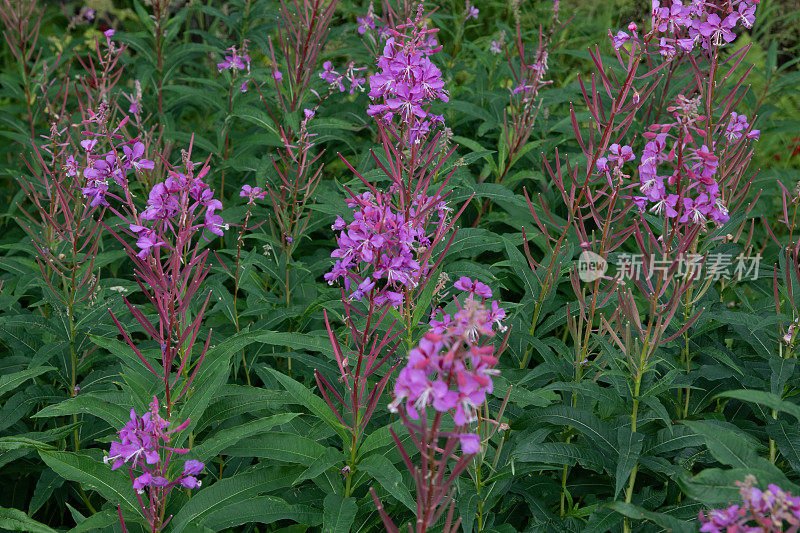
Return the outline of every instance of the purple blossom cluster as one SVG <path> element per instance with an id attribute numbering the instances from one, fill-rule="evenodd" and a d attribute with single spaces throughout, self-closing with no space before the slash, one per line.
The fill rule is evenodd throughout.
<path id="1" fill-rule="evenodd" d="M 713 152 L 727 149 L 730 144 L 738 142 L 744 137 L 748 139 L 758 139 L 759 130 L 752 130 L 746 116 L 732 112 L 723 133 L 722 141 L 714 143 L 712 148 L 706 145 L 705 117 L 699 114 L 700 98 L 688 99 L 679 94 L 676 104 L 667 108 L 674 118 L 673 122 L 652 125 L 644 135 L 648 141 L 644 147 L 638 169 L 638 194 L 631 198 L 640 211 L 649 211 L 681 223 L 705 224 L 708 220 L 721 225 L 729 220 L 728 208 L 721 192 L 719 175 L 719 157 Z M 628 176 L 622 171 L 624 163 L 637 159 L 631 147 L 614 144 L 609 147 L 610 154 L 597 160 L 597 170 L 606 174 L 611 182 L 615 180 L 620 183 Z M 662 165 L 671 169 L 664 174 Z"/>
<path id="2" fill-rule="evenodd" d="M 476 329 L 469 330 L 463 321 L 465 316 L 456 314 L 452 316 L 439 307 L 435 308 L 432 313 L 429 324 L 433 333 L 444 335 L 451 327 L 462 328 L 458 330 L 465 332 L 473 341 L 477 340 L 481 332 L 496 325 L 499 330 L 504 332 L 507 328 L 502 323 L 506 316 L 504 309 L 499 307 L 498 301 L 493 301 L 484 318 L 487 322 Z M 489 286 L 479 281 L 464 277 L 460 277 L 454 285 L 455 288 L 468 294 L 468 298 L 479 297 L 485 299 L 492 298 L 492 293 Z M 442 319 L 438 318 L 440 314 Z"/>
<path id="3" fill-rule="evenodd" d="M 104 459 L 105 464 L 112 463 L 112 471 L 128 463 L 134 488 L 140 496 L 148 486 L 153 489 L 161 489 L 167 492 L 179 485 L 188 489 L 201 487 L 201 481 L 195 477 L 203 471 L 205 464 L 196 460 L 185 460 L 182 473 L 170 482 L 167 476 L 168 467 L 172 454 L 185 454 L 190 450 L 169 447 L 164 445 L 170 441 L 169 435 L 182 430 L 188 426 L 189 420 L 174 429 L 167 431 L 170 422 L 160 417 L 158 400 L 154 397 L 149 411 L 140 417 L 131 409 L 130 420 L 118 433 L 120 441 L 111 441 L 109 452 Z M 141 472 L 137 477 L 133 478 L 135 472 Z"/>
<path id="4" fill-rule="evenodd" d="M 98 145 L 98 139 L 89 137 L 79 143 L 85 152 L 86 165 L 83 169 L 72 154 L 66 158 L 65 171 L 68 176 L 83 175 L 84 179 L 81 189 L 83 196 L 89 199 L 91 207 L 110 205 L 107 198 L 109 194 L 125 203 L 132 216 L 127 217 L 119 213 L 128 223 L 128 228 L 137 239 L 138 257 L 144 260 L 155 249 L 169 245 L 167 235 L 172 234 L 185 239 L 198 230 L 221 236 L 228 226 L 217 212 L 222 209 L 222 204 L 203 180 L 210 168 L 206 166 L 196 175 L 188 175 L 169 169 L 167 180 L 156 184 L 149 191 L 145 209 L 137 216 L 138 209 L 132 204 L 132 196 L 128 188 L 127 173 L 132 170 L 137 173 L 155 169 L 155 162 L 145 158 L 145 145 L 136 139 L 114 146 L 107 153 L 93 154 Z M 109 186 L 112 181 L 122 189 L 121 197 L 109 193 Z M 104 134 L 110 141 L 121 140 L 121 136 L 117 134 Z M 145 226 L 146 221 L 152 222 L 152 226 Z M 96 134 L 84 132 L 88 137 Z"/>
<path id="5" fill-rule="evenodd" d="M 733 30 L 740 22 L 745 28 L 751 28 L 755 20 L 755 11 L 759 0 L 735 0 L 717 5 L 709 2 L 694 1 L 685 6 L 680 0 L 673 0 L 669 6 L 662 6 L 660 0 L 652 0 L 652 32 L 660 34 L 659 52 L 669 60 L 679 52 L 689 53 L 699 44 L 705 51 L 731 42 L 737 37 Z M 627 26 L 630 33 L 620 30 L 613 37 L 613 45 L 618 49 L 630 40 L 639 40 L 635 23 Z"/>
<path id="6" fill-rule="evenodd" d="M 248 70 L 249 73 L 251 59 L 244 48 L 244 50 L 237 50 L 235 44 L 227 49 L 228 55 L 225 55 L 223 61 L 216 64 L 220 73 L 224 70 Z"/>
<path id="7" fill-rule="evenodd" d="M 168 244 L 159 238 L 158 233 L 169 231 L 177 234 L 180 230 L 182 221 L 191 221 L 190 231 L 205 230 L 221 237 L 228 228 L 217 211 L 222 209 L 222 202 L 214 197 L 213 191 L 203 180 L 203 171 L 197 176 L 190 176 L 174 171 L 169 171 L 169 175 L 165 181 L 157 184 L 150 191 L 145 210 L 139 215 L 142 220 L 152 221 L 159 226 L 158 230 L 137 224 L 130 224 L 130 230 L 138 236 L 137 246 L 140 248 L 139 257 L 143 259 L 148 256 L 153 249 Z"/>
<path id="8" fill-rule="evenodd" d="M 742 499 L 742 504 L 731 505 L 728 509 L 717 509 L 711 510 L 706 513 L 700 512 L 699 519 L 702 525 L 699 531 L 707 533 L 727 533 L 731 532 L 752 533 L 762 533 L 797 532 L 800 527 L 800 497 L 794 496 L 771 483 L 764 492 L 753 485 L 757 482 L 753 476 L 748 476 L 744 482 L 738 482 Z"/>
<path id="9" fill-rule="evenodd" d="M 374 2 L 370 2 L 367 13 L 363 16 L 357 16 L 356 21 L 358 25 L 357 30 L 359 35 L 371 34 L 377 31 L 378 38 L 383 41 L 390 36 L 389 25 L 386 24 L 376 15 L 374 7 Z"/>
<path id="10" fill-rule="evenodd" d="M 216 64 L 219 72 L 226 70 L 231 70 L 235 75 L 240 70 L 246 70 L 248 75 L 250 74 L 250 65 L 251 59 L 247 52 L 247 40 L 241 50 L 237 50 L 235 44 L 227 49 L 228 54 L 224 56 L 224 60 Z M 248 84 L 249 80 L 245 79 L 240 86 L 240 91 L 245 93 L 248 89 Z M 279 82 L 281 78 L 281 72 L 276 70 L 273 75 Z"/>
<path id="11" fill-rule="evenodd" d="M 353 94 L 356 92 L 363 92 L 365 89 L 366 78 L 358 73 L 366 69 L 366 67 L 355 67 L 355 63 L 351 61 L 347 66 L 344 75 L 337 72 L 330 61 L 323 62 L 323 69 L 319 76 L 334 88 L 338 89 L 341 93 L 345 91 L 345 82 L 349 82 L 349 94 Z"/>
<path id="12" fill-rule="evenodd" d="M 73 155 L 67 157 L 65 169 L 68 176 L 74 176 L 81 171 L 85 179 L 84 185 L 81 190 L 84 197 L 89 198 L 92 207 L 109 205 L 106 196 L 109 190 L 110 181 L 114 182 L 119 186 L 124 188 L 127 184 L 127 172 L 131 170 L 139 172 L 146 170 L 153 170 L 155 166 L 154 161 L 144 158 L 145 147 L 142 142 L 134 141 L 122 145 L 123 156 L 115 150 L 100 154 L 92 154 L 98 143 L 97 139 L 85 139 L 80 143 L 85 152 L 86 166 L 81 170 L 78 162 Z"/>
<path id="13" fill-rule="evenodd" d="M 372 100 L 382 102 L 370 104 L 367 113 L 387 123 L 392 123 L 396 116 L 408 135 L 407 141 L 418 144 L 426 137 L 435 123 L 443 123 L 443 116 L 430 113 L 430 103 L 435 100 L 448 102 L 449 98 L 440 69 L 433 64 L 429 57 L 440 49 L 435 39 L 436 29 L 426 29 L 419 13 L 416 22 L 398 26 L 399 30 L 411 28 L 410 36 L 395 30 L 389 30 L 391 35 L 385 43 L 382 55 L 377 60 L 379 72 L 369 77 L 370 89 L 369 95 Z"/>
<path id="14" fill-rule="evenodd" d="M 354 210 L 354 220 L 348 223 L 338 215 L 331 228 L 340 232 L 337 238 L 338 247 L 330 255 L 336 259 L 332 270 L 324 276 L 330 285 L 340 278 L 344 280 L 344 287 L 351 299 L 360 300 L 366 297 L 380 307 L 387 305 L 397 307 L 404 303 L 404 291 L 413 289 L 430 269 L 425 253 L 432 245 L 430 226 L 442 227 L 450 211 L 445 202 L 436 197 L 420 195 L 411 203 L 408 219 L 392 202 L 392 193 L 372 192 L 368 191 L 347 200 L 348 206 Z"/>
<path id="15" fill-rule="evenodd" d="M 464 454 L 476 453 L 480 448 L 480 437 L 469 430 L 468 425 L 477 419 L 477 412 L 493 389 L 492 377 L 500 373 L 495 367 L 498 363 L 492 344 L 480 344 L 481 340 L 493 337 L 495 324 L 501 328 L 506 312 L 493 301 L 491 308 L 487 308 L 486 299 L 491 297 L 491 290 L 485 284 L 462 277 L 454 286 L 467 294 L 462 305 L 456 298 L 457 311 L 451 316 L 438 309 L 444 315 L 441 321 L 431 320 L 432 330 L 425 334 L 417 347 L 410 351 L 406 365 L 399 373 L 394 390 L 394 398 L 388 409 L 395 413 L 402 404 L 407 415 L 414 420 L 418 420 L 427 407 L 432 406 L 438 413 L 451 412 L 456 426 L 462 430 L 457 433 Z"/>

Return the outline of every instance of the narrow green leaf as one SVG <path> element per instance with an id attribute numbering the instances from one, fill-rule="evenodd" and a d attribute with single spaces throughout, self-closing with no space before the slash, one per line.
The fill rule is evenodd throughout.
<path id="1" fill-rule="evenodd" d="M 110 401 L 105 400 L 92 393 L 84 393 L 68 399 L 56 404 L 47 406 L 40 411 L 33 415 L 33 418 L 42 418 L 81 414 L 86 414 L 100 418 L 105 421 L 113 428 L 118 429 L 123 427 L 129 419 L 129 415 L 130 411 L 124 407 Z"/>
<path id="2" fill-rule="evenodd" d="M 227 449 L 226 455 L 237 457 L 257 457 L 310 466 L 324 453 L 326 448 L 313 440 L 293 433 L 271 432 L 243 440 Z"/>
<path id="3" fill-rule="evenodd" d="M 376 454 L 369 456 L 357 465 L 357 468 L 366 472 L 372 476 L 385 490 L 412 511 L 416 511 L 416 503 L 412 498 L 409 490 L 404 484 L 401 473 L 397 469 L 385 456 Z"/>
<path id="4" fill-rule="evenodd" d="M 138 503 L 135 497 L 129 476 L 125 468 L 114 470 L 109 466 L 82 452 L 43 451 L 39 449 L 39 454 L 44 462 L 53 470 L 61 476 L 68 480 L 77 482 L 88 488 L 96 491 L 107 500 L 119 503 L 141 515 Z"/>
<path id="5" fill-rule="evenodd" d="M 357 500 L 352 497 L 346 498 L 338 494 L 330 494 L 325 497 L 323 504 L 323 524 L 322 531 L 325 533 L 349 533 L 358 510 Z"/>
<path id="6" fill-rule="evenodd" d="M 796 404 L 783 400 L 774 394 L 762 391 L 741 389 L 729 391 L 717 394 L 716 398 L 731 398 L 745 402 L 751 402 L 766 406 L 777 411 L 782 411 L 791 415 L 800 421 L 800 406 Z"/>
<path id="7" fill-rule="evenodd" d="M 298 468 L 266 467 L 260 466 L 221 480 L 206 488 L 202 489 L 189 500 L 176 514 L 172 521 L 172 533 L 179 533 L 187 529 L 194 531 L 196 525 L 202 523 L 204 518 L 215 512 L 220 511 L 231 506 L 256 499 L 259 494 L 269 491 L 288 487 L 299 472 Z"/>
<path id="8" fill-rule="evenodd" d="M 314 479 L 339 463 L 343 462 L 342 452 L 334 448 L 326 448 L 308 467 L 305 471 L 300 474 L 291 484 L 296 485 L 308 479 Z"/>
<path id="9" fill-rule="evenodd" d="M 321 420 L 325 421 L 331 427 L 342 437 L 343 441 L 347 440 L 348 436 L 344 428 L 335 417 L 327 404 L 320 398 L 312 393 L 303 385 L 286 375 L 267 366 L 266 370 L 270 372 L 283 386 L 290 395 L 287 399 L 287 403 L 293 403 L 304 407 Z M 294 334 L 291 336 L 299 338 L 303 336 Z"/>
<path id="10" fill-rule="evenodd" d="M 796 473 L 800 473 L 800 427 L 797 425 L 791 426 L 783 421 L 777 421 L 766 428 L 767 432 L 771 438 L 775 441 L 781 454 L 789 463 Z"/>
<path id="11" fill-rule="evenodd" d="M 612 509 L 629 518 L 636 520 L 648 520 L 663 528 L 668 532 L 675 533 L 693 533 L 698 529 L 695 523 L 680 520 L 672 516 L 647 510 L 634 504 L 617 501 L 607 505 Z"/>
<path id="12" fill-rule="evenodd" d="M 246 438 L 268 431 L 276 426 L 288 423 L 299 414 L 297 413 L 284 413 L 253 421 L 217 432 L 211 437 L 200 444 L 192 447 L 191 452 L 187 455 L 187 459 L 192 458 L 205 462 L 210 458 L 217 455 L 228 447 L 233 445 Z"/>
<path id="13" fill-rule="evenodd" d="M 55 369 L 55 368 L 48 366 L 42 366 L 37 368 L 28 369 L 0 376 L 0 396 L 18 387 L 28 380 L 37 377 L 42 374 Z"/>
<path id="14" fill-rule="evenodd" d="M 56 530 L 29 517 L 26 513 L 17 509 L 0 507 L 0 528 L 9 531 L 23 531 L 33 533 L 56 533 Z"/>
<path id="15" fill-rule="evenodd" d="M 619 453 L 616 467 L 615 480 L 615 490 L 614 497 L 617 497 L 627 481 L 640 456 L 643 443 L 644 435 L 640 433 L 634 433 L 627 427 L 623 426 L 618 429 L 617 436 L 617 442 Z"/>
<path id="16" fill-rule="evenodd" d="M 318 510 L 306 505 L 296 504 L 290 504 L 280 498 L 272 496 L 261 496 L 233 504 L 210 514 L 203 524 L 215 531 L 255 522 L 269 524 L 281 520 L 291 520 L 309 526 L 319 525 L 322 521 L 322 513 Z"/>

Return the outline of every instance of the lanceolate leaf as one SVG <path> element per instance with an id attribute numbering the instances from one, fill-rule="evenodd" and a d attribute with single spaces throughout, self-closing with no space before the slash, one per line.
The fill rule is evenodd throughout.
<path id="1" fill-rule="evenodd" d="M 17 509 L 0 507 L 0 527 L 10 531 L 25 531 L 31 533 L 55 533 L 55 530 L 29 517 L 26 513 Z"/>
<path id="2" fill-rule="evenodd" d="M 330 494 L 324 498 L 323 507 L 323 531 L 333 533 L 349 533 L 359 507 L 358 506 L 355 498 L 346 498 L 337 494 Z"/>
<path id="3" fill-rule="evenodd" d="M 192 524 L 200 524 L 207 516 L 235 505 L 242 505 L 257 499 L 260 494 L 280 489 L 289 485 L 299 472 L 298 468 L 265 467 L 259 466 L 251 470 L 243 472 L 221 480 L 208 487 L 201 489 L 176 513 L 172 521 L 172 526 L 175 533 L 194 530 Z"/>
<path id="4" fill-rule="evenodd" d="M 215 434 L 210 438 L 197 445 L 193 446 L 190 453 L 187 457 L 199 460 L 204 462 L 243 439 L 268 431 L 274 427 L 280 425 L 287 423 L 297 416 L 297 413 L 285 413 L 246 423 L 232 428 L 220 431 Z"/>
<path id="5" fill-rule="evenodd" d="M 93 457 L 80 452 L 44 451 L 39 450 L 39 453 L 43 461 L 54 471 L 68 480 L 78 482 L 87 489 L 94 490 L 107 500 L 117 503 L 136 513 L 140 514 L 139 506 L 132 487 L 130 477 L 125 466 L 115 470 L 111 470 L 111 465 L 107 465 Z"/>

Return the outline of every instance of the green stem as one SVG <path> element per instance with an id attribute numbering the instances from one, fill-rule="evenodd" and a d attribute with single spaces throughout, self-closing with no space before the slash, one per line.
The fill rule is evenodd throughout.
<path id="1" fill-rule="evenodd" d="M 637 429 L 639 400 L 644 364 L 647 356 L 648 348 L 648 344 L 646 340 L 644 346 L 641 352 L 635 379 L 632 411 L 631 416 L 631 430 L 634 434 Z M 631 503 L 636 478 L 638 470 L 638 462 L 636 462 L 631 472 L 625 498 L 625 503 Z M 624 533 L 631 533 L 629 518 L 625 517 L 623 524 Z"/>

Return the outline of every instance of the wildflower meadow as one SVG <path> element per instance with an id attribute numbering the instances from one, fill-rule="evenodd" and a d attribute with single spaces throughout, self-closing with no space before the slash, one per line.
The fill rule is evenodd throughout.
<path id="1" fill-rule="evenodd" d="M 799 532 L 800 519 L 800 6 L 796 0 L 104 0 L 71 1 L 0 0 L 0 196 L 0 530 L 34 532 L 514 533 Z"/>

